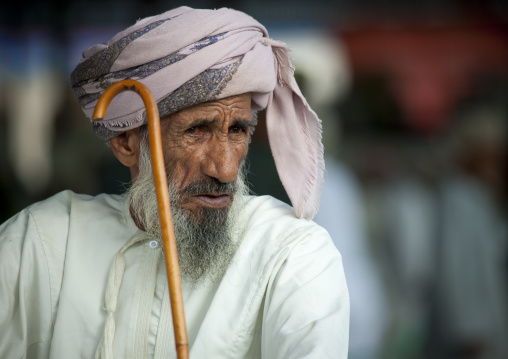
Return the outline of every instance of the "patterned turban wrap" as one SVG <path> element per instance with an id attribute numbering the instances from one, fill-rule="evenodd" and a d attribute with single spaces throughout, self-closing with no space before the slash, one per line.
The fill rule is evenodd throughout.
<path id="1" fill-rule="evenodd" d="M 284 43 L 270 39 L 267 30 L 258 22 L 244 13 L 230 9 L 203 10 L 181 7 L 156 16 L 146 18 L 116 35 L 105 44 L 97 44 L 84 51 L 83 58 L 71 75 L 71 83 L 75 94 L 87 117 L 91 119 L 97 101 L 107 87 L 120 80 L 131 79 L 140 81 L 150 89 L 156 99 L 161 118 L 193 105 L 250 92 L 253 110 L 266 109 L 266 119 L 270 145 L 279 176 L 298 217 L 312 219 L 317 212 L 324 169 L 323 148 L 321 141 L 321 123 L 314 111 L 310 108 L 297 85 L 293 74 L 294 70 L 288 57 L 288 48 Z M 142 100 L 134 92 L 122 92 L 111 102 L 104 120 L 93 124 L 93 130 L 102 140 L 108 140 L 127 130 L 146 124 L 146 114 Z"/>

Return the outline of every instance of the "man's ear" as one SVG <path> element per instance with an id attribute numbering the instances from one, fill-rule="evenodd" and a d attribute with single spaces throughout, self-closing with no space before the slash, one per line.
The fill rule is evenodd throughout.
<path id="1" fill-rule="evenodd" d="M 139 127 L 122 133 L 116 137 L 110 140 L 110 144 L 114 154 L 121 163 L 126 166 L 130 168 L 132 173 L 133 170 L 137 170 L 137 166 L 139 158 L 140 146 L 140 132 Z"/>

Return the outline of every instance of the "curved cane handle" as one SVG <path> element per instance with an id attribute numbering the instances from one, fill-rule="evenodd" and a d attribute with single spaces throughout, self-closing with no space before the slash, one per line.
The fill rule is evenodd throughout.
<path id="1" fill-rule="evenodd" d="M 160 127 L 160 120 L 156 101 L 148 88 L 140 82 L 132 80 L 123 80 L 112 85 L 104 91 L 97 104 L 93 116 L 93 121 L 103 120 L 107 108 L 113 98 L 120 93 L 126 91 L 135 91 L 142 99 L 146 108 L 148 123 L 150 148 L 152 160 L 152 165 L 160 219 L 163 246 L 170 297 L 177 355 L 178 359 L 185 359 L 189 357 L 186 325 L 183 307 L 183 299 L 181 285 L 180 272 L 178 264 L 177 250 L 170 205 L 167 180 L 163 157 Z"/>

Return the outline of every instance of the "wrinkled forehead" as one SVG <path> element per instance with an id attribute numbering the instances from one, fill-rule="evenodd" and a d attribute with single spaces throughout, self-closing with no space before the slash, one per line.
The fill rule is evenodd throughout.
<path id="1" fill-rule="evenodd" d="M 217 100 L 209 101 L 187 107 L 172 114 L 160 117 L 161 126 L 173 125 L 179 127 L 192 126 L 214 123 L 222 126 L 227 125 L 240 124 L 249 128 L 252 135 L 257 124 L 257 112 L 252 105 L 252 97 L 250 93 L 244 93 Z M 143 131 L 147 131 L 147 124 L 142 126 Z"/>
<path id="2" fill-rule="evenodd" d="M 208 119 L 223 119 L 247 121 L 250 123 L 253 110 L 251 100 L 251 93 L 246 93 L 244 94 L 236 95 L 217 100 L 209 101 L 187 107 L 170 115 L 162 117 L 161 119 L 187 119 L 191 120 Z"/>

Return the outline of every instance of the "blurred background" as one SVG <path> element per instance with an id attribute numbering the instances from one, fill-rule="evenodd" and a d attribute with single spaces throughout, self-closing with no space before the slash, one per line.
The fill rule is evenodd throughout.
<path id="1" fill-rule="evenodd" d="M 315 220 L 329 230 L 342 255 L 351 298 L 350 359 L 444 358 L 508 358 L 508 218 L 507 205 L 508 163 L 508 4 L 504 1 L 415 0 L 355 1 L 289 0 L 170 1 L 85 0 L 81 1 L 24 1 L 2 4 L 0 14 L 0 224 L 30 204 L 65 189 L 91 194 L 124 192 L 130 175 L 116 160 L 106 145 L 96 138 L 70 90 L 69 76 L 85 48 L 104 41 L 141 18 L 182 5 L 207 8 L 232 7 L 246 12 L 265 24 L 273 38 L 284 40 L 292 47 L 297 79 L 312 107 L 322 117 L 327 169 L 321 208 Z M 257 194 L 271 194 L 287 202 L 270 154 L 262 115 L 249 153 L 251 189 Z"/>

